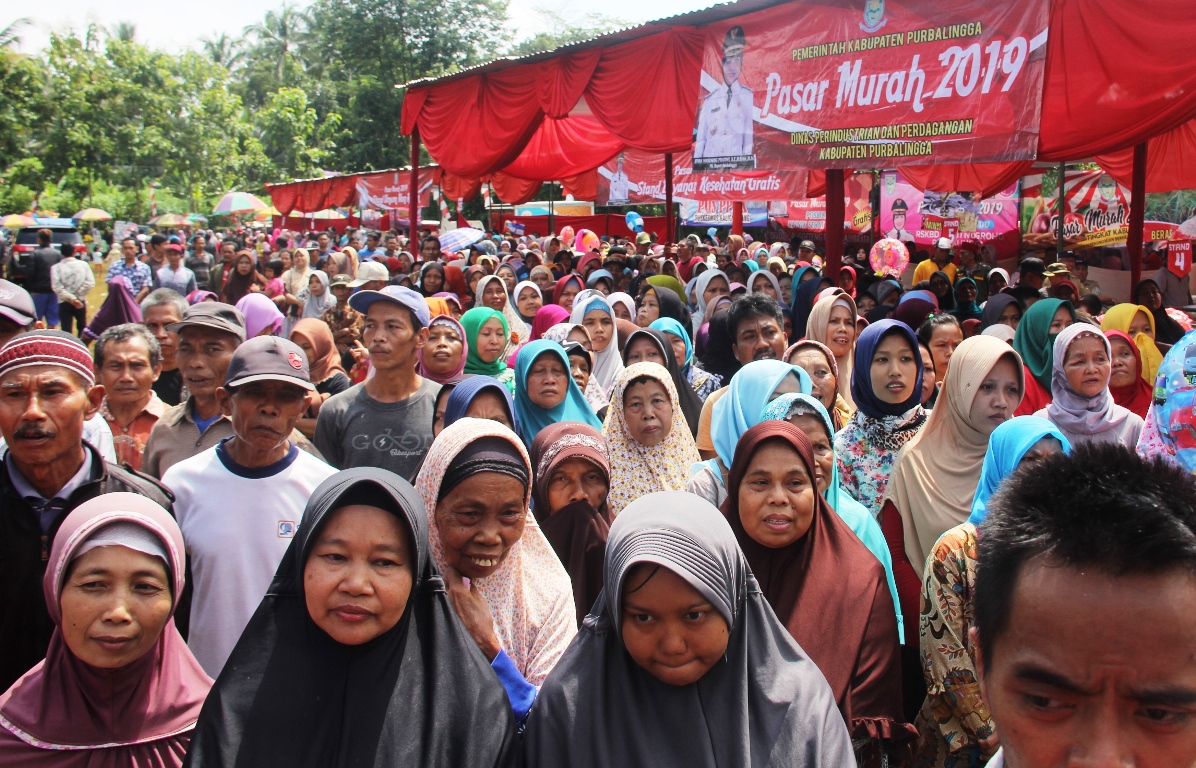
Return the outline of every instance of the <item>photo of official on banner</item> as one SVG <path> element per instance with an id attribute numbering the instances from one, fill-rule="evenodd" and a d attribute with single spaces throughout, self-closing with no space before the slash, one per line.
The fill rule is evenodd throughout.
<path id="1" fill-rule="evenodd" d="M 832 0 L 820 5 L 780 5 L 708 27 L 694 133 L 693 170 L 720 171 L 762 168 L 814 168 L 928 164 L 936 162 L 994 162 L 1033 159 L 1039 130 L 1048 22 L 1047 0 L 995 3 L 984 0 Z"/>

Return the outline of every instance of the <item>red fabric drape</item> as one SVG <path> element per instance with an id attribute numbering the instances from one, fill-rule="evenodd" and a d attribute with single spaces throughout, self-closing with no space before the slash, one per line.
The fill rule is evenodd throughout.
<path id="1" fill-rule="evenodd" d="M 481 180 L 477 178 L 466 178 L 443 171 L 439 182 L 442 196 L 447 200 L 455 201 L 460 199 L 469 200 L 481 193 Z"/>
<path id="2" fill-rule="evenodd" d="M 517 159 L 503 169 L 503 173 L 529 180 L 553 180 L 576 175 L 592 170 L 614 157 L 624 148 L 623 142 L 616 138 L 591 116 L 575 116 L 562 119 L 545 119 Z"/>
<path id="3" fill-rule="evenodd" d="M 490 178 L 490 182 L 494 191 L 503 202 L 510 205 L 518 205 L 534 200 L 539 190 L 542 182 L 538 180 L 529 180 L 516 177 L 503 173 L 495 173 Z"/>
<path id="4" fill-rule="evenodd" d="M 902 166 L 897 169 L 911 185 L 923 191 L 928 189 L 941 192 L 952 191 L 980 192 L 982 197 L 989 197 L 1003 190 L 1023 176 L 1031 172 L 1034 163 L 1027 161 L 1014 163 L 946 164 L 918 166 Z"/>
<path id="5" fill-rule="evenodd" d="M 585 173 L 561 179 L 561 183 L 565 193 L 579 200 L 594 200 L 597 196 L 597 170 L 592 170 Z"/>
<path id="6" fill-rule="evenodd" d="M 585 91 L 586 102 L 600 122 L 614 135 L 633 148 L 656 153 L 683 152 L 691 150 L 695 116 L 699 98 L 701 64 L 706 33 L 701 28 L 675 27 L 665 32 L 606 49 Z"/>
<path id="7" fill-rule="evenodd" d="M 1149 194 L 1196 188 L 1196 121 L 1192 121 L 1148 141 L 1146 190 Z M 1095 157 L 1100 166 L 1126 188 L 1132 185 L 1133 148 L 1114 153 Z"/>
<path id="8" fill-rule="evenodd" d="M 1131 4 L 1120 0 L 1052 0 L 1038 159 L 1051 161 L 1074 160 L 1125 149 L 1196 118 L 1196 70 L 1191 53 L 1192 40 L 1196 37 L 1196 18 L 1189 0 L 1139 0 Z"/>
<path id="9" fill-rule="evenodd" d="M 563 56 L 556 57 L 547 61 L 537 74 L 540 99 L 540 107 L 549 118 L 565 118 L 574 108 L 591 78 L 602 54 L 602 48 L 595 48 Z"/>
<path id="10" fill-rule="evenodd" d="M 302 188 L 302 182 L 266 185 L 271 198 L 273 206 L 283 215 L 299 209 L 298 202 Z"/>

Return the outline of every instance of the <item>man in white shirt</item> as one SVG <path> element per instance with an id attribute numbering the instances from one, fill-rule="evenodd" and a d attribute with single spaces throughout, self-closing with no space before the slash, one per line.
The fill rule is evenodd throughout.
<path id="1" fill-rule="evenodd" d="M 61 329 L 80 336 L 87 323 L 86 316 L 87 312 L 86 301 L 88 294 L 96 285 L 91 265 L 75 257 L 75 245 L 65 242 L 61 247 L 63 259 L 51 267 L 51 286 L 59 301 L 59 314 L 61 321 Z"/>
<path id="2" fill-rule="evenodd" d="M 312 390 L 308 360 L 299 346 L 279 337 L 255 337 L 238 347 L 228 366 L 224 386 L 216 391 L 221 411 L 232 422 L 233 436 L 167 470 L 161 479 L 176 495 L 175 509 L 193 574 L 194 590 L 188 644 L 205 671 L 213 677 L 218 676 L 242 632 L 266 592 L 300 522 L 308 498 L 322 481 L 337 470 L 298 448 L 289 438 L 300 416 L 306 411 Z"/>

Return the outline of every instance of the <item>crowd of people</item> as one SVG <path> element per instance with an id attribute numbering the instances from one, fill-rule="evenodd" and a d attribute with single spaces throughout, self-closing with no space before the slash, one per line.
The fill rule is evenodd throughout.
<path id="1" fill-rule="evenodd" d="M 1022 260 L 1012 275 L 970 245 L 942 240 L 913 267 L 912 283 L 874 272 L 859 255 L 828 275 L 812 242 L 758 244 L 737 235 L 658 244 L 645 232 L 579 253 L 572 231 L 544 238 L 495 235 L 450 254 L 433 235 L 410 242 L 395 232 L 283 233 L 241 241 L 238 233 L 125 239 L 106 267 L 107 299 L 89 320 L 85 302 L 95 277 L 45 244 L 25 287 L 0 280 L 0 691 L 0 766 L 421 766 L 918 766 L 1193 765 L 1196 752 L 1196 600 L 1195 370 L 1196 334 L 1156 280 L 1136 285 L 1133 302 L 1106 306 L 1076 254 Z"/>

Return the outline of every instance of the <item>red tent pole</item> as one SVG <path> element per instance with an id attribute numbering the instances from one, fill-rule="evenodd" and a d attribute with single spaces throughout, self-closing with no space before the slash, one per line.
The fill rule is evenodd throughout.
<path id="1" fill-rule="evenodd" d="M 826 208 L 825 241 L 826 253 L 823 273 L 837 282 L 837 276 L 842 264 L 844 236 L 844 227 L 845 203 L 844 198 L 845 190 L 844 171 L 840 169 L 826 169 L 825 204 Z"/>
<path id="2" fill-rule="evenodd" d="M 1127 238 L 1127 249 L 1131 266 L 1131 286 L 1136 285 L 1142 278 L 1142 261 L 1146 188 L 1147 143 L 1143 142 L 1134 147 L 1131 189 L 1130 217 Z"/>
<path id="3" fill-rule="evenodd" d="M 671 152 L 664 155 L 665 171 L 666 235 L 665 235 L 666 243 L 670 246 L 674 244 L 676 240 L 675 227 L 675 216 L 673 206 L 673 156 Z"/>
<path id="4" fill-rule="evenodd" d="M 743 235 L 743 226 L 744 204 L 740 201 L 734 201 L 733 205 L 731 234 Z M 732 254 L 733 258 L 736 255 Z"/>
<path id="5" fill-rule="evenodd" d="M 419 246 L 417 242 L 420 220 L 419 170 L 420 160 L 420 141 L 418 127 L 413 127 L 411 135 L 411 165 L 409 207 L 409 248 L 418 253 Z"/>

